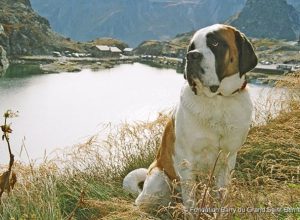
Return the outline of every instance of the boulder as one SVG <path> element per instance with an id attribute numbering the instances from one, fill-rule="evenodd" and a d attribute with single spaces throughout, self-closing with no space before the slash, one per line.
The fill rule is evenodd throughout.
<path id="1" fill-rule="evenodd" d="M 6 74 L 5 73 L 9 65 L 9 62 L 6 56 L 6 52 L 2 46 L 0 46 L 0 75 Z"/>
<path id="2" fill-rule="evenodd" d="M 5 34 L 4 27 L 3 28 L 2 24 L 0 24 L 0 34 Z"/>

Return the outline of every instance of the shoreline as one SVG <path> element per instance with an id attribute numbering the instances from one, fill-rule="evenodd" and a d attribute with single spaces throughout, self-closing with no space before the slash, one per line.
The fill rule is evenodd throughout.
<path id="1" fill-rule="evenodd" d="M 82 57 L 78 58 L 70 57 L 64 57 L 42 56 L 23 56 L 25 57 L 20 57 L 12 61 L 13 64 L 37 64 L 40 68 L 45 74 L 49 73 L 72 72 L 78 72 L 84 69 L 91 69 L 95 71 L 102 69 L 106 69 L 113 68 L 115 65 L 127 63 L 132 63 L 136 61 L 136 57 L 113 58 L 102 58 Z"/>
<path id="2" fill-rule="evenodd" d="M 85 57 L 71 57 L 35 56 L 25 56 L 17 58 L 11 60 L 11 64 L 29 64 L 38 65 L 42 72 L 46 74 L 52 73 L 69 72 L 78 72 L 84 69 L 90 69 L 96 71 L 103 69 L 109 69 L 114 67 L 120 64 L 131 64 L 137 62 L 154 67 L 159 68 L 167 68 L 176 70 L 176 73 L 183 74 L 184 68 L 184 61 L 181 59 L 169 57 L 155 56 L 126 56 L 119 58 L 107 58 Z M 255 69 L 247 74 L 247 78 L 250 83 L 273 86 L 278 82 L 285 78 L 285 74 L 277 74 L 264 72 L 260 72 Z"/>
<path id="3" fill-rule="evenodd" d="M 22 57 L 16 58 L 11 61 L 12 64 L 39 64 L 42 71 L 46 73 L 74 72 L 77 72 L 84 69 L 91 69 L 96 71 L 102 69 L 106 69 L 113 68 L 115 65 L 138 62 L 154 67 L 161 68 L 168 68 L 175 69 L 179 73 L 183 73 L 184 68 L 182 59 L 180 59 L 169 57 L 165 57 L 131 56 L 125 56 L 118 58 L 111 57 L 111 58 L 82 57 L 74 58 L 76 57 L 69 57 L 37 56 L 24 56 Z"/>

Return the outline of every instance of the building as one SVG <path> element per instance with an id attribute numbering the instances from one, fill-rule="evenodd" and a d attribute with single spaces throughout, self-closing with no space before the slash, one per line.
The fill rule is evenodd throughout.
<path id="1" fill-rule="evenodd" d="M 111 57 L 120 57 L 120 54 L 123 52 L 117 47 L 110 47 L 110 51 L 111 55 L 110 53 Z"/>
<path id="2" fill-rule="evenodd" d="M 133 56 L 134 55 L 133 50 L 133 48 L 126 48 L 123 50 L 123 54 L 127 56 Z"/>
<path id="3" fill-rule="evenodd" d="M 91 48 L 91 52 L 92 56 L 97 57 L 120 57 L 120 55 L 122 52 L 118 47 L 110 46 L 112 47 L 105 45 L 96 45 Z"/>
<path id="4" fill-rule="evenodd" d="M 95 45 L 97 46 L 93 46 L 91 49 L 91 54 L 95 57 L 109 57 L 111 54 L 110 47 L 105 45 Z"/>

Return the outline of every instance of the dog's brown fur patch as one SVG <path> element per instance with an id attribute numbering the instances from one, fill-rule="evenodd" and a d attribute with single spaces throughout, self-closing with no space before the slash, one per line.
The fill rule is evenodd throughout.
<path id="1" fill-rule="evenodd" d="M 178 179 L 174 168 L 173 160 L 172 156 L 174 155 L 175 132 L 174 119 L 170 119 L 167 124 L 163 133 L 162 140 L 159 148 L 157 153 L 156 160 L 150 165 L 149 169 L 148 174 L 151 174 L 151 171 L 156 167 L 165 172 L 165 173 L 169 178 L 172 181 L 176 179 Z"/>

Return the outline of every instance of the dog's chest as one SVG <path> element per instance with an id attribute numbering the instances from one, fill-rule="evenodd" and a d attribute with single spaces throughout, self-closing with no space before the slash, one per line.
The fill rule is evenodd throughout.
<path id="1" fill-rule="evenodd" d="M 214 160 L 220 150 L 230 153 L 235 153 L 241 146 L 245 139 L 249 129 L 251 121 L 252 105 L 248 93 L 246 92 L 229 97 L 218 96 L 211 98 L 204 96 L 196 96 L 188 90 L 190 88 L 185 88 L 182 93 L 180 103 L 176 115 L 176 123 L 175 127 L 176 131 L 175 152 L 175 158 L 182 159 L 186 158 L 192 161 L 199 161 L 200 158 L 203 163 Z"/>

